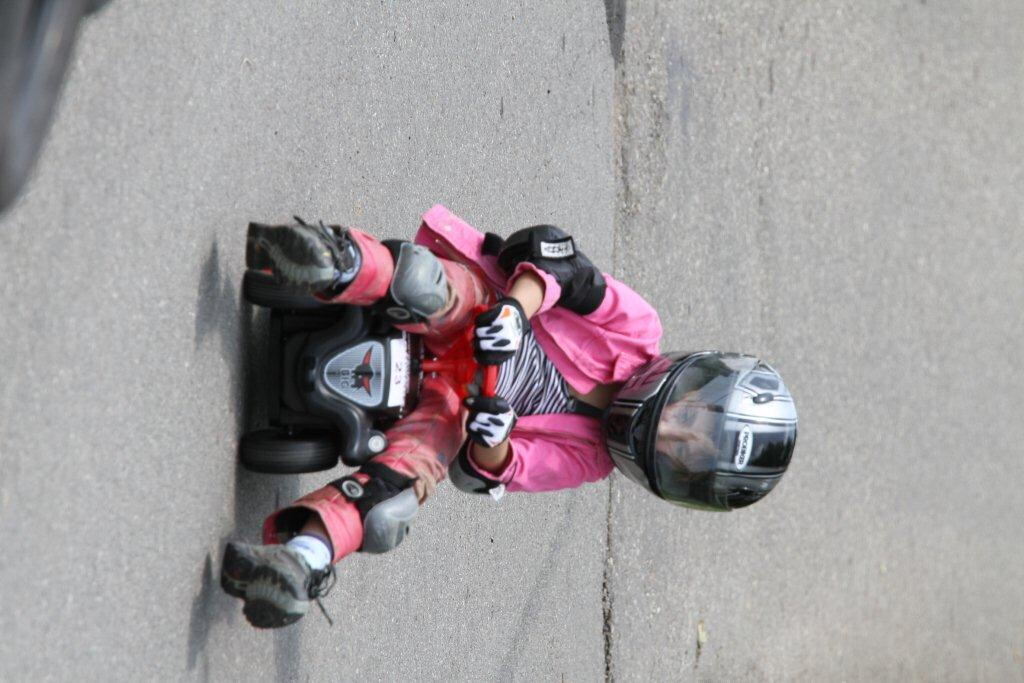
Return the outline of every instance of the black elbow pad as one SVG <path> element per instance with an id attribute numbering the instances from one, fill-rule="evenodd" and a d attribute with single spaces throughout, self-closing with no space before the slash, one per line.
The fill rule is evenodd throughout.
<path id="1" fill-rule="evenodd" d="M 489 246 L 497 252 L 498 263 L 509 276 L 520 262 L 528 262 L 555 278 L 561 288 L 561 295 L 557 304 L 580 315 L 590 314 L 599 307 L 604 298 L 606 283 L 603 275 L 582 252 L 576 249 L 572 237 L 556 226 L 550 225 L 536 225 L 518 231 L 502 242 L 498 248 L 492 235 L 488 235 Z"/>

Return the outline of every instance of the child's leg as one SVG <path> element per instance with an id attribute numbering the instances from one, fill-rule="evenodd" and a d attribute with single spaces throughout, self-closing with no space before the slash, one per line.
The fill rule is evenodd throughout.
<path id="1" fill-rule="evenodd" d="M 399 328 L 423 336 L 428 347 L 433 353 L 441 354 L 448 350 L 457 338 L 473 321 L 478 307 L 491 305 L 495 298 L 490 289 L 476 273 L 465 265 L 445 259 L 440 259 L 450 291 L 448 305 L 437 314 L 428 318 L 426 323 L 398 325 Z"/>
<path id="2" fill-rule="evenodd" d="M 318 298 L 336 303 L 371 305 L 384 300 L 386 310 L 398 327 L 425 336 L 428 348 L 441 353 L 451 345 L 453 337 L 471 323 L 477 307 L 491 303 L 493 297 L 484 282 L 468 267 L 436 256 L 423 247 L 406 243 L 391 243 L 390 248 L 373 237 L 358 230 L 324 226 L 298 225 L 270 226 L 252 223 L 249 228 L 247 262 L 250 268 L 267 269 L 292 286 L 312 289 Z"/>
<path id="3" fill-rule="evenodd" d="M 394 273 L 394 261 L 389 250 L 374 237 L 355 229 L 347 229 L 346 235 L 354 244 L 359 253 L 359 262 L 358 271 L 352 281 L 346 285 L 340 293 L 332 297 L 319 295 L 323 298 L 335 303 L 343 303 L 366 306 L 371 305 L 387 295 Z"/>
<path id="4" fill-rule="evenodd" d="M 388 431 L 389 445 L 385 452 L 373 459 L 370 465 L 348 477 L 344 477 L 299 499 L 291 506 L 273 513 L 265 522 L 263 532 L 264 544 L 283 542 L 300 532 L 319 531 L 328 539 L 332 547 L 334 563 L 364 546 L 364 522 L 373 534 L 374 552 L 387 551 L 402 541 L 408 521 L 415 512 L 415 502 L 422 503 L 446 476 L 448 464 L 456 455 L 464 439 L 464 410 L 451 384 L 442 377 L 428 377 L 424 381 L 417 408 Z M 408 496 L 412 509 L 406 508 L 403 495 Z M 353 479 L 361 486 L 353 487 L 350 483 Z"/>
<path id="5" fill-rule="evenodd" d="M 320 566 L 329 557 L 334 563 L 354 551 L 385 552 L 400 544 L 418 507 L 445 476 L 463 441 L 465 412 L 449 380 L 431 376 L 423 381 L 417 408 L 388 431 L 389 447 L 359 470 L 301 498 L 292 506 L 269 516 L 264 526 L 264 546 L 229 542 L 222 565 L 221 584 L 229 594 L 245 599 L 244 614 L 255 627 L 278 627 L 291 623 L 307 612 L 309 599 L 321 594 L 331 568 Z M 321 298 L 340 303 L 369 305 L 387 297 L 389 311 L 412 313 L 404 329 L 423 335 L 428 348 L 441 354 L 472 321 L 477 306 L 488 304 L 491 297 L 485 284 L 466 267 L 437 257 L 423 249 L 403 246 L 396 262 L 391 250 L 365 233 L 304 226 L 250 227 L 250 241 L 254 246 L 250 267 L 270 267 L 284 282 L 313 289 Z M 294 538 L 288 546 L 272 545 Z M 326 289 L 316 289 L 326 281 Z"/>
<path id="6" fill-rule="evenodd" d="M 403 253 L 396 265 L 389 249 L 370 235 L 350 229 L 348 234 L 362 254 L 362 265 L 354 281 L 330 301 L 334 302 L 370 305 L 400 289 L 405 296 L 411 290 L 416 290 L 410 295 L 412 299 L 428 297 L 443 293 L 444 304 L 428 315 L 423 322 L 395 323 L 398 328 L 423 336 L 429 348 L 436 353 L 443 353 L 453 342 L 454 336 L 462 332 L 474 319 L 477 307 L 492 304 L 494 298 L 486 284 L 475 272 L 465 265 L 439 257 L 418 246 L 414 256 Z M 417 280 L 434 280 L 437 275 L 444 279 L 437 286 L 438 292 L 431 292 L 432 286 L 423 287 Z M 397 287 L 393 287 L 393 278 L 398 278 L 401 282 Z"/>
<path id="7" fill-rule="evenodd" d="M 384 452 L 372 459 L 372 464 L 385 466 L 413 480 L 412 487 L 420 504 L 433 494 L 438 484 L 446 478 L 449 465 L 456 457 L 466 437 L 465 429 L 466 411 L 449 380 L 437 376 L 424 379 L 417 408 L 387 431 L 389 446 Z"/>

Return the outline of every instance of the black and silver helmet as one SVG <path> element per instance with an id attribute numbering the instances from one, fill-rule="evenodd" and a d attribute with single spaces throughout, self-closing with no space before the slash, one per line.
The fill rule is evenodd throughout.
<path id="1" fill-rule="evenodd" d="M 604 430 L 609 453 L 620 471 L 664 500 L 685 506 L 724 511 L 752 504 L 770 492 L 780 480 L 789 463 L 797 436 L 797 417 L 794 401 L 778 373 L 757 358 L 731 352 L 668 353 L 648 363 L 624 384 L 605 413 Z"/>

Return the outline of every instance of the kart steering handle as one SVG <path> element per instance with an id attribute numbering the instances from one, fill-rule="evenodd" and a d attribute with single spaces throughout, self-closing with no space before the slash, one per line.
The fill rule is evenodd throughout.
<path id="1" fill-rule="evenodd" d="M 474 311 L 474 319 L 448 351 L 441 356 L 433 359 L 424 359 L 421 365 L 422 371 L 442 373 L 453 380 L 460 398 L 465 398 L 470 395 L 469 386 L 477 381 L 482 369 L 482 381 L 479 390 L 481 396 L 490 397 L 496 394 L 498 375 L 498 365 L 482 365 L 477 363 L 474 352 L 475 316 L 489 309 L 485 306 L 478 306 Z"/>
<path id="2" fill-rule="evenodd" d="M 496 394 L 498 378 L 498 365 L 483 365 L 483 382 L 480 388 L 481 395 L 485 397 L 492 397 Z M 474 321 L 469 330 L 469 339 L 471 346 L 475 335 L 475 317 L 489 309 L 485 306 L 477 306 L 474 312 Z M 476 362 L 475 353 L 472 361 Z"/>
<path id="3" fill-rule="evenodd" d="M 485 397 L 491 397 L 495 396 L 497 387 L 498 371 L 498 365 L 484 365 L 484 374 L 483 385 L 481 388 L 481 394 Z"/>

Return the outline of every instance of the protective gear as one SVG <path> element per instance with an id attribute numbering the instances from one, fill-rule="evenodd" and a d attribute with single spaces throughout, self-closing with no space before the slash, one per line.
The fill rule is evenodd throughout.
<path id="1" fill-rule="evenodd" d="M 506 440 L 515 424 L 517 419 L 514 411 L 504 398 L 476 396 L 467 398 L 464 403 L 470 410 L 467 419 L 466 428 L 470 439 L 483 446 L 494 447 Z"/>
<path id="2" fill-rule="evenodd" d="M 448 285 L 442 264 L 436 256 L 425 247 L 407 241 L 388 240 L 383 242 L 391 252 L 395 262 L 395 267 L 387 297 L 382 300 L 380 305 L 385 315 L 394 323 L 421 323 L 442 309 L 448 301 Z"/>
<path id="3" fill-rule="evenodd" d="M 485 477 L 473 468 L 468 461 L 467 446 L 464 446 L 448 470 L 448 476 L 453 485 L 461 491 L 468 493 L 486 494 L 503 485 L 499 482 Z"/>
<path id="4" fill-rule="evenodd" d="M 384 465 L 369 462 L 358 471 L 370 477 L 365 483 L 352 475 L 341 478 L 330 484 L 356 505 L 363 523 L 363 542 L 359 551 L 378 554 L 389 551 L 398 546 L 409 532 L 409 525 L 417 514 L 419 502 L 412 485 L 414 479 L 405 476 Z"/>
<path id="5" fill-rule="evenodd" d="M 475 355 L 478 362 L 487 365 L 498 365 L 514 356 L 521 345 L 524 335 L 530 328 L 529 320 L 518 301 L 513 298 L 502 298 L 492 308 L 478 315 L 475 320 L 474 341 Z"/>
<path id="6" fill-rule="evenodd" d="M 605 413 L 604 432 L 610 456 L 624 474 L 665 500 L 684 506 L 715 510 L 729 510 L 750 505 L 766 495 L 778 484 L 790 461 L 797 435 L 797 415 L 793 399 L 776 371 L 755 357 L 730 353 L 702 352 L 661 355 L 643 367 L 620 390 Z"/>
<path id="7" fill-rule="evenodd" d="M 414 489 L 410 488 L 374 506 L 364 518 L 364 538 L 362 552 L 379 554 L 392 550 L 402 542 L 410 530 L 410 525 L 417 513 L 419 506 L 419 501 Z"/>
<path id="8" fill-rule="evenodd" d="M 561 295 L 557 304 L 582 316 L 591 313 L 599 307 L 604 298 L 606 283 L 603 275 L 582 252 L 576 249 L 573 239 L 561 229 L 552 225 L 537 225 L 517 231 L 505 240 L 490 233 L 485 237 L 484 251 L 497 256 L 499 266 L 508 274 L 512 274 L 519 263 L 528 262 L 552 276 L 561 288 Z"/>

